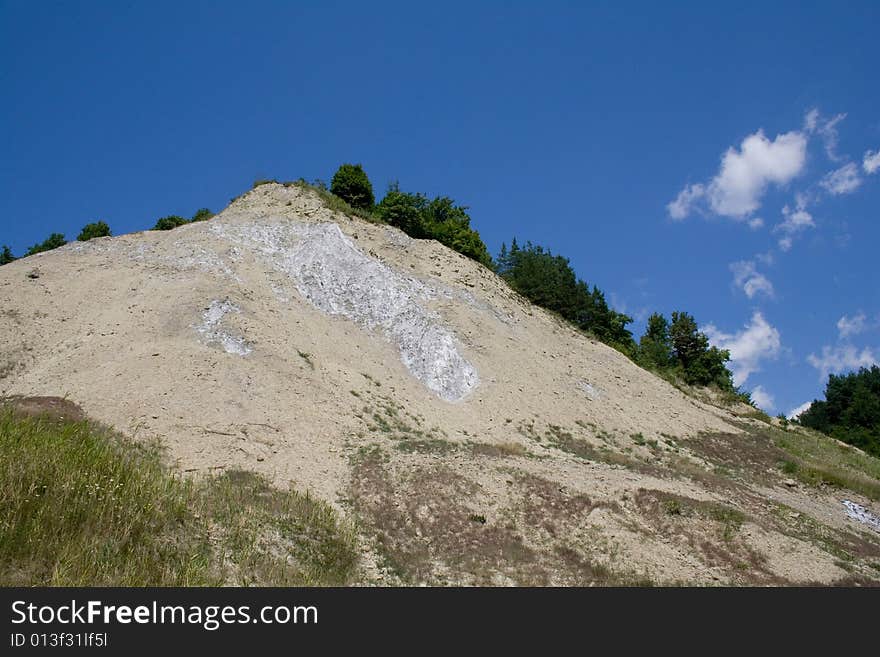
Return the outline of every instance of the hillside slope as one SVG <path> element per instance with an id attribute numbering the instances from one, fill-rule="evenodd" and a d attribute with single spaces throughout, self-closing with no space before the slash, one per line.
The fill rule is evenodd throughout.
<path id="1" fill-rule="evenodd" d="M 359 576 L 362 582 L 499 584 L 866 582 L 880 578 L 880 534 L 848 516 L 843 498 L 875 510 L 880 472 L 876 460 L 803 431 L 783 431 L 696 400 L 518 297 L 494 273 L 433 241 L 412 240 L 398 230 L 333 213 L 313 192 L 295 185 L 266 184 L 246 193 L 213 219 L 164 232 L 146 232 L 74 244 L 0 268 L 0 396 L 65 395 L 98 420 L 138 439 L 160 438 L 179 470 L 198 474 L 238 468 L 260 471 L 278 486 L 311 491 L 356 520 L 364 553 Z"/>

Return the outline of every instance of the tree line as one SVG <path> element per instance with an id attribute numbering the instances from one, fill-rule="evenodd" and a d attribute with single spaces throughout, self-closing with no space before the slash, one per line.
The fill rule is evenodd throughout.
<path id="1" fill-rule="evenodd" d="M 880 367 L 874 365 L 869 368 L 860 368 L 858 372 L 852 372 L 845 375 L 830 375 L 825 388 L 825 401 L 814 400 L 808 409 L 795 419 L 800 424 L 820 431 L 859 448 L 875 456 L 880 457 Z"/>
<path id="2" fill-rule="evenodd" d="M 189 223 L 210 219 L 215 214 L 206 208 L 202 208 L 195 213 L 192 218 L 188 219 L 175 215 L 159 218 L 152 230 L 168 230 Z M 28 248 L 22 257 L 26 257 L 58 248 L 68 243 L 63 233 L 52 233 L 47 239 Z M 96 221 L 85 225 L 77 237 L 77 241 L 88 241 L 96 238 L 113 236 L 108 224 L 103 221 Z M 0 266 L 10 263 L 18 259 L 12 252 L 9 246 L 3 245 L 0 249 Z"/>
<path id="3" fill-rule="evenodd" d="M 603 342 L 618 349 L 642 366 L 669 378 L 680 379 L 689 385 L 714 386 L 729 392 L 734 392 L 732 376 L 726 365 L 730 358 L 729 352 L 709 345 L 708 337 L 700 331 L 693 316 L 683 311 L 674 311 L 669 321 L 661 314 L 655 313 L 649 317 L 646 330 L 637 343 L 627 325 L 633 322 L 632 318 L 609 307 L 604 294 L 596 285 L 591 286 L 577 277 L 568 259 L 530 242 L 521 247 L 514 237 L 509 250 L 504 243 L 495 262 L 495 271 L 529 301 L 552 311 Z"/>

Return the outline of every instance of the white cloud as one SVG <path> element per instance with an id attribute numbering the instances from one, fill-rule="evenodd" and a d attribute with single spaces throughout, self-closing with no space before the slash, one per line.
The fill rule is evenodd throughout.
<path id="1" fill-rule="evenodd" d="M 784 217 L 784 221 L 776 225 L 773 230 L 783 234 L 778 243 L 781 250 L 786 251 L 790 250 L 795 235 L 809 228 L 815 227 L 815 223 L 810 213 L 806 210 L 807 198 L 801 194 L 796 194 L 795 207 L 793 210 L 789 205 L 783 207 L 782 213 Z"/>
<path id="2" fill-rule="evenodd" d="M 670 202 L 667 207 L 670 217 L 676 220 L 682 220 L 688 216 L 696 202 L 702 198 L 705 194 L 705 187 L 701 184 L 694 184 L 685 187 L 679 194 L 674 201 Z"/>
<path id="3" fill-rule="evenodd" d="M 845 113 L 836 115 L 830 119 L 824 120 L 818 110 L 814 108 L 805 115 L 804 130 L 810 134 L 816 133 L 822 138 L 826 154 L 829 159 L 836 162 L 841 159 L 836 150 L 839 139 L 836 125 L 848 116 Z"/>
<path id="4" fill-rule="evenodd" d="M 812 404 L 812 401 L 808 401 L 789 411 L 785 416 L 790 420 L 795 419 L 810 408 Z"/>
<path id="5" fill-rule="evenodd" d="M 866 323 L 867 317 L 862 311 L 851 318 L 845 315 L 838 319 L 837 326 L 841 340 L 842 339 L 861 333 L 868 327 Z"/>
<path id="6" fill-rule="evenodd" d="M 812 110 L 808 111 L 805 116 L 804 125 L 804 131 L 811 134 L 815 132 L 818 125 L 820 114 L 817 108 L 813 108 Z"/>
<path id="7" fill-rule="evenodd" d="M 750 393 L 751 400 L 760 408 L 769 413 L 775 409 L 775 398 L 760 385 L 757 385 Z"/>
<path id="8" fill-rule="evenodd" d="M 769 297 L 774 296 L 774 289 L 772 283 L 767 277 L 756 270 L 755 261 L 738 261 L 730 264 L 730 268 L 734 275 L 734 284 L 741 289 L 750 299 L 759 294 L 764 294 Z"/>
<path id="9" fill-rule="evenodd" d="M 863 169 L 868 174 L 872 174 L 880 170 L 880 150 L 873 152 L 869 150 L 865 154 L 863 160 Z"/>
<path id="10" fill-rule="evenodd" d="M 791 132 L 778 136 L 771 143 L 760 130 L 745 138 L 739 151 L 731 147 L 723 156 L 720 171 L 712 181 L 707 191 L 712 209 L 716 214 L 737 218 L 745 217 L 760 208 L 760 201 L 770 183 L 781 185 L 787 183 L 802 171 L 806 156 L 806 139 L 800 132 Z"/>
<path id="11" fill-rule="evenodd" d="M 774 251 L 770 250 L 766 252 L 755 256 L 755 259 L 763 264 L 768 266 L 773 265 L 775 261 Z"/>
<path id="12" fill-rule="evenodd" d="M 713 214 L 741 220 L 747 219 L 760 206 L 762 198 L 770 184 L 784 185 L 802 172 L 806 159 L 807 139 L 803 133 L 794 131 L 779 135 L 771 142 L 761 130 L 744 138 L 739 149 L 730 147 L 722 157 L 719 171 L 707 185 L 697 184 L 686 186 L 666 208 L 673 219 L 684 219 L 696 207 L 698 202 L 706 200 Z"/>
<path id="13" fill-rule="evenodd" d="M 820 182 L 821 186 L 831 193 L 837 195 L 852 193 L 861 185 L 862 181 L 856 164 L 851 162 L 825 175 Z"/>
<path id="14" fill-rule="evenodd" d="M 804 206 L 798 203 L 793 211 L 788 205 L 783 207 L 783 215 L 786 220 L 779 225 L 779 229 L 786 232 L 797 232 L 806 228 L 816 226 L 810 213 L 806 211 Z"/>
<path id="15" fill-rule="evenodd" d="M 754 217 L 748 220 L 748 226 L 753 230 L 761 229 L 764 225 L 764 220 L 759 217 Z"/>
<path id="16" fill-rule="evenodd" d="M 645 307 L 635 308 L 631 308 L 624 298 L 611 291 L 609 295 L 609 302 L 611 307 L 616 311 L 630 316 L 638 322 L 642 322 L 646 320 L 649 315 L 649 308 Z"/>
<path id="17" fill-rule="evenodd" d="M 731 357 L 730 365 L 735 385 L 739 386 L 743 384 L 751 374 L 760 370 L 760 362 L 765 359 L 777 357 L 781 349 L 781 341 L 779 331 L 765 320 L 762 314 L 756 311 L 747 325 L 740 331 L 734 334 L 726 334 L 720 331 L 713 325 L 708 325 L 703 329 L 711 344 L 720 348 L 729 350 Z"/>
<path id="18" fill-rule="evenodd" d="M 807 358 L 808 363 L 819 371 L 821 379 L 825 379 L 831 373 L 836 373 L 870 366 L 874 364 L 879 364 L 872 351 L 866 347 L 860 351 L 852 345 L 835 346 L 823 346 L 821 356 L 810 354 Z"/>

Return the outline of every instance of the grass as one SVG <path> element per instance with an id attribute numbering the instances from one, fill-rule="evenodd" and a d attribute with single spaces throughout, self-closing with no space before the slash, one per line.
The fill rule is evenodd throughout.
<path id="1" fill-rule="evenodd" d="M 396 441 L 396 450 L 407 453 L 448 453 L 458 449 L 457 444 L 445 440 L 445 433 L 437 427 L 428 428 L 423 425 L 423 418 L 407 411 L 403 405 L 386 395 L 376 395 L 371 391 L 354 395 L 359 398 L 369 397 L 376 406 L 366 404 L 354 415 L 365 424 L 367 430 L 374 434 L 381 434 L 390 439 Z M 362 374 L 368 381 L 377 384 L 368 374 Z"/>
<path id="2" fill-rule="evenodd" d="M 206 481 L 201 488 L 215 531 L 215 536 L 223 547 L 223 564 L 234 582 L 240 585 L 300 586 L 343 585 L 351 580 L 357 561 L 357 551 L 354 530 L 340 521 L 336 512 L 327 504 L 309 495 L 293 491 L 277 491 L 261 475 L 237 469 Z"/>
<path id="3" fill-rule="evenodd" d="M 448 454 L 458 450 L 458 445 L 449 441 L 439 438 L 427 438 L 423 439 L 403 439 L 396 443 L 395 447 L 398 451 L 406 453 L 415 453 Z"/>
<path id="4" fill-rule="evenodd" d="M 655 476 L 662 476 L 667 473 L 657 465 L 641 461 L 603 446 L 595 447 L 590 443 L 582 439 L 577 438 L 570 432 L 557 425 L 550 424 L 544 434 L 549 444 L 558 449 L 585 461 L 600 462 L 610 465 L 623 467 L 644 474 Z M 611 441 L 611 436 L 601 431 L 599 437 L 607 442 Z"/>
<path id="5" fill-rule="evenodd" d="M 726 541 L 730 541 L 740 528 L 747 518 L 741 511 L 726 505 L 718 503 L 711 503 L 704 506 L 704 511 L 707 516 L 711 518 L 720 524 L 722 538 Z"/>
<path id="6" fill-rule="evenodd" d="M 312 354 L 299 350 L 297 350 L 299 357 L 306 362 L 313 371 L 315 368 L 314 362 L 312 360 Z"/>
<path id="7" fill-rule="evenodd" d="M 309 183 L 306 180 L 302 179 L 282 183 L 285 187 L 295 186 L 311 191 L 318 195 L 328 209 L 350 216 L 356 216 L 372 223 L 382 224 L 386 223 L 370 210 L 353 207 L 344 200 L 334 194 L 322 186 Z"/>
<path id="8" fill-rule="evenodd" d="M 471 451 L 474 455 L 498 458 L 517 457 L 525 457 L 532 456 L 528 450 L 524 446 L 519 443 L 508 441 L 498 443 L 488 443 L 474 442 L 469 444 Z"/>
<path id="9" fill-rule="evenodd" d="M 354 532 L 326 503 L 295 491 L 279 491 L 257 474 L 235 470 L 196 481 L 175 476 L 164 464 L 159 446 L 134 443 L 83 418 L 23 413 L 10 403 L 0 404 L 0 586 L 181 586 L 234 584 L 283 585 L 329 585 L 346 583 L 353 575 L 357 557 Z"/>
<path id="10" fill-rule="evenodd" d="M 273 184 L 278 184 L 288 187 L 295 186 L 305 190 L 309 190 L 318 195 L 326 207 L 332 211 L 338 212 L 350 216 L 355 216 L 372 223 L 381 224 L 387 223 L 370 210 L 351 207 L 348 203 L 319 184 L 312 184 L 301 178 L 297 180 L 283 182 L 273 178 L 261 178 L 254 181 L 252 185 L 252 190 L 264 185 Z M 231 199 L 230 203 L 233 203 L 245 195 L 242 194 Z"/>
<path id="11" fill-rule="evenodd" d="M 829 485 L 854 491 L 876 500 L 880 500 L 880 459 L 864 453 L 857 449 L 817 432 L 807 431 L 788 431 L 769 428 L 763 431 L 767 431 L 772 442 L 790 456 L 782 462 L 782 471 L 809 485 L 816 486 Z"/>
<path id="12" fill-rule="evenodd" d="M 663 504 L 664 509 L 667 515 L 677 516 L 682 515 L 682 504 L 680 500 L 676 499 L 666 499 Z"/>

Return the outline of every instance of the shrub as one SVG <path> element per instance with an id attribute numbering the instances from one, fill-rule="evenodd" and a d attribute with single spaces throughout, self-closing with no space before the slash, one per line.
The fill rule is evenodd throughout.
<path id="1" fill-rule="evenodd" d="M 375 202 L 372 186 L 365 172 L 360 164 L 342 164 L 332 178 L 330 190 L 333 194 L 341 198 L 354 208 L 367 209 L 372 208 Z"/>
<path id="2" fill-rule="evenodd" d="M 15 257 L 8 246 L 4 245 L 0 253 L 0 266 L 13 262 L 16 258 Z"/>
<path id="3" fill-rule="evenodd" d="M 445 197 L 437 197 L 428 204 L 423 214 L 423 222 L 422 229 L 426 237 L 432 238 L 476 261 L 490 268 L 493 266 L 492 259 L 478 232 L 470 227 L 470 219 L 465 207 L 457 206 L 451 198 Z"/>
<path id="4" fill-rule="evenodd" d="M 67 242 L 63 234 L 53 233 L 44 242 L 35 245 L 29 248 L 25 255 L 28 256 L 43 252 L 49 251 L 65 245 Z"/>
<path id="5" fill-rule="evenodd" d="M 428 198 L 423 194 L 416 194 L 401 192 L 397 184 L 393 183 L 389 188 L 381 202 L 376 207 L 376 214 L 384 221 L 402 230 L 410 236 L 418 239 L 426 237 L 423 231 L 423 215 L 428 205 Z"/>
<path id="6" fill-rule="evenodd" d="M 87 241 L 95 238 L 111 236 L 111 231 L 108 225 L 103 220 L 85 225 L 77 238 L 78 241 Z"/>
<path id="7" fill-rule="evenodd" d="M 201 208 L 194 214 L 191 220 L 193 222 L 205 221 L 210 219 L 215 215 L 210 209 L 206 208 Z"/>
<path id="8" fill-rule="evenodd" d="M 468 257 L 488 267 L 492 267 L 492 259 L 478 232 L 470 228 L 470 219 L 465 207 L 456 205 L 453 199 L 446 197 L 438 197 L 429 201 L 425 194 L 401 192 L 397 183 L 392 183 L 383 199 L 376 207 L 375 214 L 382 220 L 401 229 L 413 238 L 420 239 L 434 239 Z"/>
<path id="9" fill-rule="evenodd" d="M 176 215 L 171 215 L 159 219 L 153 229 L 154 230 L 170 230 L 190 222 L 186 219 Z"/>

